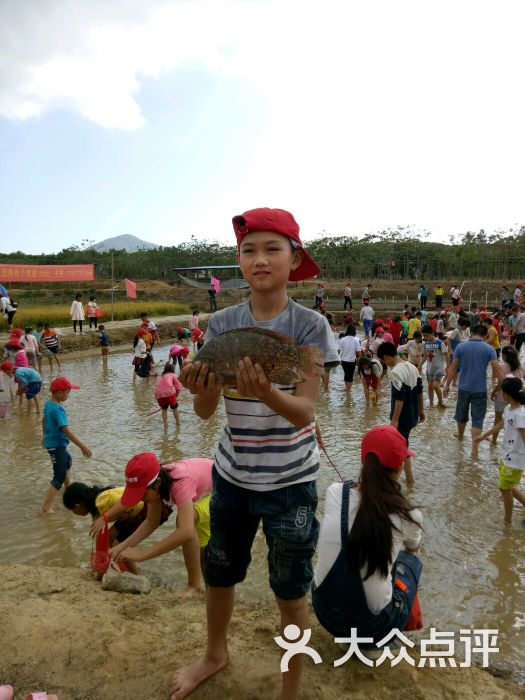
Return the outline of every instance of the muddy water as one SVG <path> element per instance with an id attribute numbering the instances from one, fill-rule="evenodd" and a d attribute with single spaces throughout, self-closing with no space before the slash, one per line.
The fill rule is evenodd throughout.
<path id="1" fill-rule="evenodd" d="M 495 666 L 521 671 L 525 666 L 525 511 L 517 505 L 512 528 L 504 528 L 496 471 L 497 450 L 483 442 L 479 462 L 469 459 L 469 440 L 463 445 L 453 439 L 452 407 L 444 411 L 428 409 L 426 422 L 413 432 L 414 465 L 416 484 L 412 499 L 425 511 L 425 530 L 421 553 L 424 565 L 420 591 L 426 629 L 431 626 L 447 631 L 478 627 L 500 629 L 500 653 L 491 657 Z M 72 391 L 67 406 L 72 428 L 93 450 L 93 459 L 85 460 L 75 446 L 71 446 L 74 479 L 90 483 L 121 485 L 125 463 L 134 452 L 154 450 L 164 462 L 190 456 L 212 457 L 225 419 L 222 407 L 212 419 L 203 423 L 192 413 L 191 396 L 184 392 L 180 400 L 182 427 L 177 433 L 173 422 L 165 435 L 160 415 L 144 417 L 155 405 L 153 386 L 140 380 L 132 387 L 130 355 L 111 355 L 108 370 L 103 369 L 99 357 L 63 361 L 63 372 L 83 386 L 80 392 Z M 88 519 L 75 516 L 63 508 L 59 496 L 54 513 L 45 518 L 35 517 L 49 482 L 51 470 L 48 455 L 40 446 L 40 420 L 14 407 L 7 420 L 0 422 L 2 446 L 2 487 L 0 491 L 0 563 L 20 563 L 65 566 L 87 566 L 91 545 Z M 359 442 L 366 428 L 388 421 L 389 391 L 387 386 L 377 407 L 366 407 L 359 382 L 354 385 L 352 398 L 345 397 L 341 369 L 332 373 L 329 393 L 319 398 L 318 415 L 329 454 L 345 475 L 356 476 L 359 468 Z M 239 588 L 239 596 L 247 600 L 269 599 L 264 541 L 258 537 L 248 579 Z M 174 591 L 184 585 L 185 573 L 180 553 L 174 552 L 142 565 L 145 573 Z M 320 509 L 322 513 L 326 486 L 338 478 L 323 456 L 319 481 Z M 173 524 L 169 521 L 151 539 L 162 538 Z M 164 359 L 168 352 L 163 348 L 156 352 L 158 359 Z"/>

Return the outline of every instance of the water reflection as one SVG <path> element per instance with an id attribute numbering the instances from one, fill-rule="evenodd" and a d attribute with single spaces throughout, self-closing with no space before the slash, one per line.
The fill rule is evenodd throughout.
<path id="1" fill-rule="evenodd" d="M 425 529 L 421 553 L 424 564 L 421 595 L 425 625 L 448 631 L 477 626 L 500 629 L 498 665 L 522 669 L 525 659 L 525 571 L 524 510 L 516 503 L 513 528 L 504 530 L 502 502 L 497 487 L 497 451 L 485 442 L 481 447 L 479 461 L 470 460 L 470 438 L 461 443 L 454 439 L 453 396 L 446 411 L 427 410 L 427 420 L 412 432 L 411 445 L 416 453 L 414 461 L 415 487 L 411 499 L 425 511 Z M 71 446 L 74 479 L 97 484 L 122 484 L 124 466 L 131 455 L 142 450 L 154 450 L 163 462 L 190 456 L 212 457 L 225 422 L 222 405 L 210 420 L 203 422 L 194 416 L 191 396 L 185 392 L 180 397 L 181 428 L 177 431 L 171 415 L 168 430 L 164 432 L 160 414 L 145 415 L 157 406 L 153 394 L 154 382 L 139 381 L 132 386 L 131 354 L 111 356 L 105 369 L 99 357 L 64 360 L 63 371 L 83 389 L 72 393 L 66 405 L 72 429 L 93 449 L 93 460 L 85 460 L 75 446 Z M 57 501 L 54 513 L 47 518 L 36 517 L 51 476 L 50 460 L 41 446 L 40 419 L 18 411 L 16 405 L 9 419 L 1 423 L 3 451 L 3 487 L 0 492 L 0 561 L 63 566 L 87 566 L 91 549 L 88 520 L 74 516 Z M 327 450 L 337 467 L 348 477 L 356 477 L 360 467 L 360 441 L 367 428 L 388 421 L 389 389 L 385 384 L 378 406 L 366 406 L 359 381 L 354 384 L 351 397 L 345 394 L 341 369 L 332 372 L 329 393 L 320 395 L 317 412 Z M 270 598 L 264 539 L 255 539 L 253 562 L 247 579 L 239 588 L 239 596 L 247 600 Z M 171 589 L 181 588 L 185 580 L 182 558 L 177 551 L 143 565 L 144 572 Z M 322 511 L 325 489 L 338 477 L 322 455 L 319 488 Z M 163 538 L 170 522 L 152 537 Z"/>

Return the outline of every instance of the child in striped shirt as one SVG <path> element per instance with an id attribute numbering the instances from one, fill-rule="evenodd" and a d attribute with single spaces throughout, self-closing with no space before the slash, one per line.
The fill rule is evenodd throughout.
<path id="1" fill-rule="evenodd" d="M 319 469 L 319 455 L 315 434 L 315 403 L 319 387 L 319 376 L 304 376 L 304 382 L 294 386 L 274 385 L 267 379 L 262 368 L 247 357 L 238 364 L 236 389 L 220 387 L 206 366 L 198 362 L 185 364 L 180 381 L 195 395 L 194 406 L 196 414 L 205 420 L 214 414 L 223 392 L 228 422 L 215 453 L 212 496 L 210 504 L 211 536 L 206 552 L 205 576 L 207 584 L 208 645 L 206 654 L 196 662 L 175 672 L 172 681 L 172 697 L 184 697 L 203 681 L 228 664 L 227 631 L 233 609 L 235 585 L 244 580 L 251 558 L 251 547 L 261 519 L 268 544 L 269 578 L 281 615 L 282 629 L 291 623 L 302 629 L 309 627 L 307 595 L 313 578 L 312 559 L 318 536 L 316 476 Z M 271 330 L 289 336 L 296 344 L 317 346 L 323 352 L 325 367 L 338 365 L 338 356 L 334 338 L 324 317 L 291 301 L 287 294 L 287 281 L 307 279 L 319 273 L 319 268 L 302 247 L 297 223 L 291 214 L 283 210 L 262 208 L 249 211 L 233 219 L 241 270 L 252 291 L 249 301 L 216 312 L 207 325 L 206 341 L 227 330 L 249 327 Z M 302 656 L 297 656 L 290 662 L 290 671 L 282 676 L 283 697 L 296 697 L 302 672 Z"/>

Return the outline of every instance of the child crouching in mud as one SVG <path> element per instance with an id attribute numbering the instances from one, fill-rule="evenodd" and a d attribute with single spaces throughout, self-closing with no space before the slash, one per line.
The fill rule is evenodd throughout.
<path id="1" fill-rule="evenodd" d="M 171 687 L 171 700 L 180 700 L 228 663 L 228 629 L 234 606 L 235 585 L 244 580 L 251 558 L 251 547 L 261 519 L 268 544 L 269 579 L 281 616 L 281 635 L 288 624 L 295 624 L 302 630 L 310 626 L 307 598 L 313 575 L 312 560 L 318 537 L 316 475 L 319 468 L 319 455 L 315 435 L 315 407 L 320 377 L 304 375 L 302 383 L 286 386 L 272 385 L 261 366 L 245 356 L 237 365 L 235 390 L 225 388 L 224 395 L 228 422 L 215 454 L 210 512 L 211 535 L 206 554 L 204 573 L 207 586 L 207 649 L 199 660 L 174 672 Z M 262 208 L 249 211 L 233 219 L 240 267 L 251 293 L 249 301 L 216 312 L 208 324 L 205 348 L 222 332 L 242 328 L 259 328 L 287 335 L 297 345 L 315 346 L 323 353 L 325 366 L 337 366 L 338 356 L 333 335 L 324 317 L 288 299 L 287 281 L 307 279 L 319 273 L 319 268 L 302 247 L 297 223 L 289 211 Z M 199 418 L 208 419 L 216 412 L 223 391 L 214 374 L 205 363 L 195 362 L 184 365 L 180 382 L 194 394 L 194 409 Z M 298 654 L 291 660 L 288 672 L 282 675 L 282 700 L 293 700 L 298 697 L 304 658 Z"/>
<path id="2" fill-rule="evenodd" d="M 188 575 L 188 583 L 184 592 L 187 596 L 201 594 L 201 572 L 203 551 L 209 541 L 209 505 L 212 482 L 211 476 L 212 460 L 203 458 L 192 458 L 161 465 L 156 455 L 151 452 L 143 452 L 134 456 L 128 463 L 125 470 L 126 486 L 120 500 L 107 511 L 108 519 L 112 520 L 126 509 L 133 508 L 142 501 L 147 507 L 147 516 L 137 529 L 111 549 L 112 558 L 117 561 L 124 560 L 127 565 L 146 561 L 181 547 Z M 168 516 L 173 506 L 177 507 L 176 529 L 165 538 L 145 549 L 138 549 L 137 545 L 152 534 L 165 521 L 164 510 L 168 507 Z M 93 523 L 90 534 L 95 535 L 105 527 L 105 520 L 101 518 Z"/>

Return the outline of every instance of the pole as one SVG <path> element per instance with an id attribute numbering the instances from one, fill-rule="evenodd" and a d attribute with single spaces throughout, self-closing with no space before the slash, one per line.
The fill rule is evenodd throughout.
<path id="1" fill-rule="evenodd" d="M 472 298 L 472 290 L 470 291 L 469 300 L 469 311 L 471 310 Z"/>
<path id="2" fill-rule="evenodd" d="M 114 253 L 112 253 L 111 256 L 111 321 L 115 320 L 114 319 Z"/>

